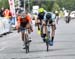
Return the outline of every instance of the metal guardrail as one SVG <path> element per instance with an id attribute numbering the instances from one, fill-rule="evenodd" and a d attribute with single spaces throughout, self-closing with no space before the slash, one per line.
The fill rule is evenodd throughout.
<path id="1" fill-rule="evenodd" d="M 10 31 L 10 26 L 9 19 L 3 18 L 5 17 L 0 17 L 0 35 L 1 35 Z"/>

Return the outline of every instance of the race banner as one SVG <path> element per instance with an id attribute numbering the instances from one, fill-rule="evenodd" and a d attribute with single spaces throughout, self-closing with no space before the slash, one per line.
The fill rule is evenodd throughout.
<path id="1" fill-rule="evenodd" d="M 8 0 L 9 2 L 10 10 L 12 14 L 13 18 L 14 17 L 16 16 L 15 11 L 15 7 L 14 0 Z"/>
<path id="2" fill-rule="evenodd" d="M 11 21 L 12 27 L 16 27 L 17 22 L 16 18 L 15 7 L 14 0 L 7 0 L 9 1 L 10 9 L 10 10 L 12 14 L 12 20 Z"/>

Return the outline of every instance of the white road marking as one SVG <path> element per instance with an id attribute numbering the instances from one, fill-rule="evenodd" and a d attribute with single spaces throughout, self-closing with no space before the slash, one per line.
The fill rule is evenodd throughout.
<path id="1" fill-rule="evenodd" d="M 1 47 L 0 50 L 1 51 L 7 48 L 8 47 Z"/>

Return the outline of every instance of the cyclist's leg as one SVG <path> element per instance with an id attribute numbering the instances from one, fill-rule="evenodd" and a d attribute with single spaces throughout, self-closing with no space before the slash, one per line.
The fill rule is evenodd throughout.
<path id="1" fill-rule="evenodd" d="M 28 39 L 27 39 L 28 35 L 27 32 L 25 32 L 25 43 L 27 43 Z M 26 31 L 26 30 L 25 30 Z"/>
<path id="2" fill-rule="evenodd" d="M 41 20 L 40 28 L 41 30 L 41 38 L 43 35 L 43 20 Z"/>
<path id="3" fill-rule="evenodd" d="M 56 25 L 55 24 L 51 26 L 52 31 L 51 36 L 51 40 L 53 43 L 55 34 Z"/>
<path id="4" fill-rule="evenodd" d="M 71 19 L 69 15 L 68 18 L 68 23 L 69 23 Z"/>
<path id="5" fill-rule="evenodd" d="M 31 32 L 33 32 L 32 24 L 30 23 L 28 23 L 27 25 L 28 35 L 30 41 L 31 39 Z"/>
<path id="6" fill-rule="evenodd" d="M 21 26 L 20 25 L 20 29 L 22 41 L 24 41 L 24 33 L 25 29 Z"/>
<path id="7" fill-rule="evenodd" d="M 31 30 L 31 26 L 29 22 L 26 26 L 27 32 L 26 30 L 26 34 L 28 38 L 28 40 L 26 41 L 31 42 L 31 36 L 30 35 L 32 31 Z"/>
<path id="8" fill-rule="evenodd" d="M 24 32 L 21 32 L 21 36 L 23 42 L 24 40 Z"/>
<path id="9" fill-rule="evenodd" d="M 59 17 L 59 16 L 56 16 L 56 22 L 58 25 Z"/>
<path id="10" fill-rule="evenodd" d="M 24 45 L 23 49 L 25 49 L 25 30 L 21 28 L 21 38 L 23 42 L 23 47 Z"/>
<path id="11" fill-rule="evenodd" d="M 43 33 L 43 36 L 42 34 L 43 40 L 45 43 L 45 38 L 47 33 L 46 22 L 47 21 L 43 21 L 43 25 L 42 23 L 43 27 L 43 31 L 42 29 Z"/>
<path id="12" fill-rule="evenodd" d="M 39 18 L 38 20 L 38 30 L 40 30 L 40 22 L 41 22 Z"/>
<path id="13" fill-rule="evenodd" d="M 31 25 L 28 23 L 26 26 L 27 30 L 28 28 L 28 33 L 31 33 Z"/>
<path id="14" fill-rule="evenodd" d="M 38 24 L 38 18 L 36 16 L 35 21 L 35 26 L 39 25 Z"/>
<path id="15" fill-rule="evenodd" d="M 43 21 L 43 34 L 46 34 L 46 21 Z"/>

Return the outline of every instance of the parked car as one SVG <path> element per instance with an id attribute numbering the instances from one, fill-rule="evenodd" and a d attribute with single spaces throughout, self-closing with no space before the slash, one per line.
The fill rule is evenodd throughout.
<path id="1" fill-rule="evenodd" d="M 72 11 L 70 14 L 71 19 L 75 19 L 75 11 Z"/>

